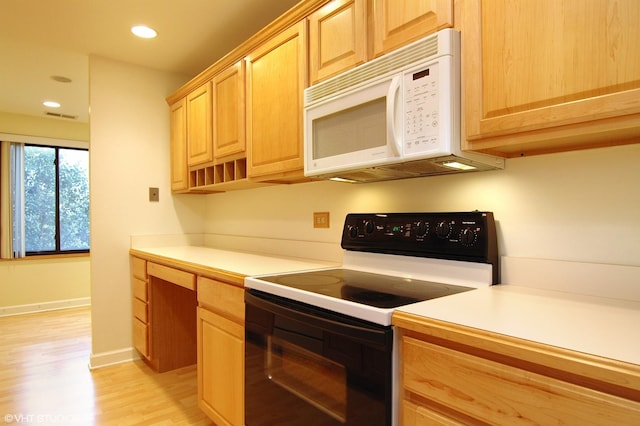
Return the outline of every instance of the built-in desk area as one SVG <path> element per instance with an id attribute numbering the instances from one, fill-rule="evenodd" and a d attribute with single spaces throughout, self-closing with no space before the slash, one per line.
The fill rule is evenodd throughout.
<path id="1" fill-rule="evenodd" d="M 150 349 L 148 360 L 153 369 L 159 372 L 167 371 L 197 363 L 197 299 L 196 274 L 172 268 L 152 262 L 147 262 L 147 269 L 149 288 L 149 302 L 148 307 L 150 311 L 149 344 Z"/>

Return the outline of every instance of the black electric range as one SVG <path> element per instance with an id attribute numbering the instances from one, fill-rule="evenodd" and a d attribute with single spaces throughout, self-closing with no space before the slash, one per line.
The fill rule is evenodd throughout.
<path id="1" fill-rule="evenodd" d="M 383 325 L 390 325 L 392 312 L 397 307 L 467 291 L 497 283 L 499 274 L 495 220 L 491 212 L 473 212 L 348 214 L 344 223 L 341 245 L 344 250 L 343 267 L 246 278 L 245 287 Z"/>

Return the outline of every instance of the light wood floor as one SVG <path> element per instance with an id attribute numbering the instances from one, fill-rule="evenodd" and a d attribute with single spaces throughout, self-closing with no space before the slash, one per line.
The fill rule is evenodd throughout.
<path id="1" fill-rule="evenodd" d="M 141 360 L 90 371 L 88 367 L 90 351 L 90 308 L 75 308 L 49 312 L 0 318 L 0 424 L 113 425 L 208 425 L 212 424 L 197 406 L 196 367 L 192 366 L 161 374 L 154 373 Z"/>

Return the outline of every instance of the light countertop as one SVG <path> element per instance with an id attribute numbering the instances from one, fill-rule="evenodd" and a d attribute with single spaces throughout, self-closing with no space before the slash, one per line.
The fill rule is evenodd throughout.
<path id="1" fill-rule="evenodd" d="M 492 286 L 406 306 L 398 309 L 403 312 L 576 351 L 640 365 L 640 301 L 585 295 L 576 293 L 509 284 Z M 218 249 L 199 246 L 179 245 L 166 247 L 134 248 L 137 252 L 188 264 L 244 276 L 253 276 L 338 267 L 339 263 L 309 259 Z"/>
<path id="2" fill-rule="evenodd" d="M 403 307 L 399 311 L 545 344 L 640 365 L 640 302 L 582 295 L 578 294 L 510 285 L 497 285 L 428 301 L 421 302 Z"/>
<path id="3" fill-rule="evenodd" d="M 333 267 L 340 265 L 333 262 L 327 262 L 310 259 L 277 256 L 236 251 L 222 250 L 213 248 L 197 246 L 171 246 L 167 247 L 139 248 L 134 249 L 147 254 L 162 257 L 185 263 L 248 276 L 282 273 Z"/>

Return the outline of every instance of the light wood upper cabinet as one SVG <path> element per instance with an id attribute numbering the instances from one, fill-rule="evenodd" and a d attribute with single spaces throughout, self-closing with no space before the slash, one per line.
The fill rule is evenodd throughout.
<path id="1" fill-rule="evenodd" d="M 640 141 L 640 30 L 640 1 L 627 0 L 505 1 L 491 1 L 463 1 L 461 11 L 463 75 L 466 101 L 466 148 L 499 154 L 507 157 Z"/>
<path id="2" fill-rule="evenodd" d="M 241 60 L 213 78 L 213 128 L 214 156 L 217 161 L 232 155 L 245 153 L 245 62 Z"/>
<path id="3" fill-rule="evenodd" d="M 186 121 L 186 100 L 183 98 L 170 106 L 170 148 L 171 188 L 172 192 L 183 192 L 189 189 L 187 162 L 187 144 Z"/>
<path id="4" fill-rule="evenodd" d="M 307 60 L 306 21 L 303 21 L 284 30 L 255 49 L 247 57 L 247 120 L 248 160 L 247 171 L 249 178 L 260 180 L 272 180 L 277 181 L 303 177 L 303 127 L 302 123 L 303 101 L 303 91 L 307 84 Z"/>
<path id="5" fill-rule="evenodd" d="M 367 60 L 366 43 L 367 29 L 366 0 L 334 0 L 309 16 L 309 63 L 310 83 L 313 84 L 321 80 L 361 64 Z"/>
<path id="6" fill-rule="evenodd" d="M 194 166 L 213 161 L 212 124 L 212 83 L 209 81 L 187 95 L 186 99 L 187 113 L 187 140 L 188 166 Z"/>
<path id="7" fill-rule="evenodd" d="M 373 55 L 376 57 L 423 37 L 440 29 L 453 27 L 453 0 L 373 0 L 373 27 L 372 31 L 373 45 Z"/>

